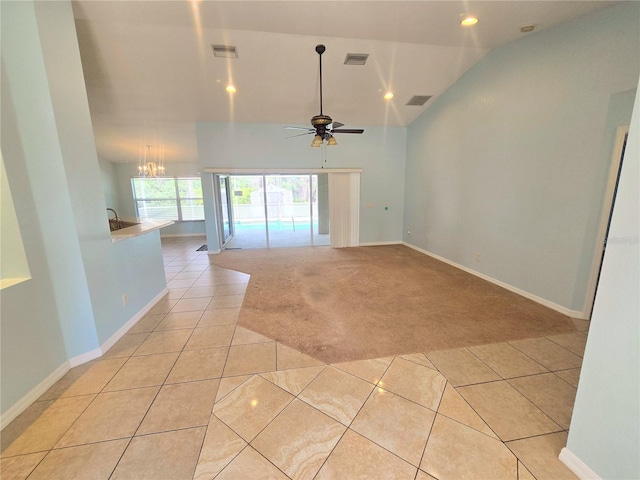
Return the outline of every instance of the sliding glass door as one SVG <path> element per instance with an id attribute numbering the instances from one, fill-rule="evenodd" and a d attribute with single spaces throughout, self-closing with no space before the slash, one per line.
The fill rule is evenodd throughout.
<path id="1" fill-rule="evenodd" d="M 311 222 L 312 214 L 310 208 L 310 198 L 311 192 L 309 175 L 268 175 L 266 177 L 267 216 L 269 231 L 269 247 L 308 246 L 312 244 L 311 233 Z"/>
<path id="2" fill-rule="evenodd" d="M 234 235 L 227 248 L 268 248 L 265 216 L 264 192 L 264 179 L 262 175 L 230 175 L 232 215 Z"/>
<path id="3" fill-rule="evenodd" d="M 286 175 L 229 175 L 230 192 L 230 201 L 232 208 L 232 222 L 231 229 L 233 236 L 226 248 L 266 248 L 323 245 L 329 245 L 328 198 L 326 175 Z"/>

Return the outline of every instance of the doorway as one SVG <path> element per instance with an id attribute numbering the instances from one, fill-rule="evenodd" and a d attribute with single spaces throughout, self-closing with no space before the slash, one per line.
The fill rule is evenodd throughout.
<path id="1" fill-rule="evenodd" d="M 622 164 L 628 137 L 629 130 L 629 126 L 621 126 L 617 130 L 608 181 L 598 235 L 598 241 L 594 257 L 587 298 L 584 313 L 589 315 L 585 318 L 590 319 L 592 314 L 603 262 L 606 249 L 612 215 L 616 197 Z"/>
<path id="2" fill-rule="evenodd" d="M 245 249 L 305 246 L 330 246 L 329 198 L 328 191 L 328 174 L 250 174 L 248 175 L 217 175 L 219 187 L 217 193 L 220 211 L 218 216 L 223 248 L 230 249 Z"/>

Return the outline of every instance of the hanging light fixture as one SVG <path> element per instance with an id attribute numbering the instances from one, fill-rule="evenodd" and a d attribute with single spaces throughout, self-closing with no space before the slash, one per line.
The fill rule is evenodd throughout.
<path id="1" fill-rule="evenodd" d="M 162 148 L 159 157 L 157 152 L 154 151 L 155 157 L 152 161 L 151 154 L 152 145 L 146 145 L 146 149 L 143 158 L 140 154 L 138 169 L 140 177 L 162 177 L 165 175 L 164 158 L 164 153 Z"/>
<path id="2" fill-rule="evenodd" d="M 165 176 L 164 155 L 164 146 L 162 143 L 158 160 L 158 166 L 157 168 L 158 172 L 158 176 L 163 177 Z"/>
<path id="3" fill-rule="evenodd" d="M 146 149 L 140 148 L 139 157 L 138 169 L 138 173 L 140 177 L 146 177 L 147 175 L 146 158 L 147 160 L 147 152 L 150 147 L 149 145 L 146 145 Z"/>
<path id="4" fill-rule="evenodd" d="M 319 147 L 322 145 L 323 141 L 322 137 L 321 136 L 316 134 L 311 144 L 311 147 Z"/>
<path id="5" fill-rule="evenodd" d="M 328 147 L 329 146 L 332 146 L 337 145 L 337 142 L 334 136 L 333 135 L 329 135 L 327 142 Z"/>

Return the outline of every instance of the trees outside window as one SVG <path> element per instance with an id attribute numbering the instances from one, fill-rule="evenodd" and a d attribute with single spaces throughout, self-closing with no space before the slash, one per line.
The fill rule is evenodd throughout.
<path id="1" fill-rule="evenodd" d="M 202 185 L 199 177 L 149 178 L 133 177 L 132 182 L 132 188 L 137 217 L 143 218 L 166 219 L 176 221 L 183 221 L 204 220 Z"/>

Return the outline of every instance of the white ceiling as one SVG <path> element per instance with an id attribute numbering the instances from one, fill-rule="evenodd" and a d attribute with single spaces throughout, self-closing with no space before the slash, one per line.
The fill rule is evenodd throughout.
<path id="1" fill-rule="evenodd" d="M 78 0 L 73 5 L 96 142 L 100 157 L 113 162 L 136 161 L 143 145 L 164 145 L 166 161 L 197 161 L 195 123 L 201 121 L 272 123 L 308 126 L 311 117 L 319 113 L 318 58 L 313 48 L 320 42 L 328 47 L 323 57 L 323 87 L 324 113 L 354 129 L 369 126 L 408 126 L 433 100 L 422 107 L 404 105 L 414 95 L 440 95 L 491 49 L 530 35 L 519 32 L 522 25 L 536 25 L 536 32 L 614 3 L 605 1 L 281 1 L 114 1 Z M 214 58 L 210 44 L 236 45 L 239 59 Z M 343 64 L 346 53 L 369 53 L 366 66 L 348 66 Z M 472 13 L 481 20 L 476 26 L 464 28 L 458 24 L 465 13 Z M 239 91 L 232 95 L 225 92 L 226 83 L 233 82 Z M 390 101 L 383 100 L 382 94 L 390 88 L 396 96 Z M 294 132 L 283 130 L 282 137 L 273 141 L 283 141 Z M 307 139 L 299 141 L 301 148 L 307 148 Z"/>

